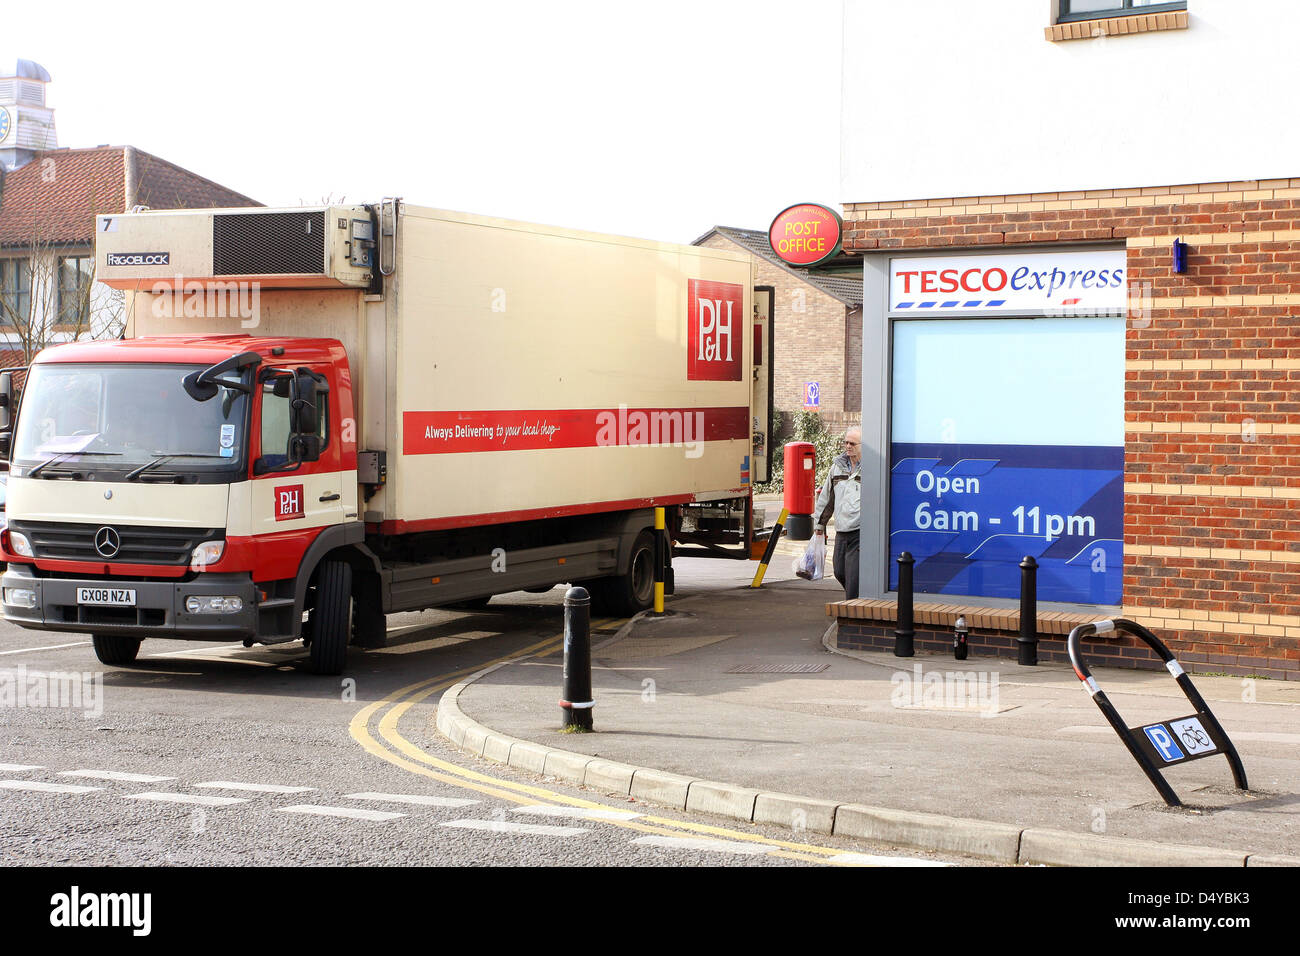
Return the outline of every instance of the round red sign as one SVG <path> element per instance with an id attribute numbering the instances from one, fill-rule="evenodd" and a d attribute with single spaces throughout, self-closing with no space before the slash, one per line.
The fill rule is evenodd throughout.
<path id="1" fill-rule="evenodd" d="M 843 227 L 842 218 L 833 210 L 820 204 L 802 203 L 789 207 L 776 216 L 769 229 L 769 240 L 772 250 L 786 263 L 800 267 L 815 265 L 839 253 L 841 247 Z"/>

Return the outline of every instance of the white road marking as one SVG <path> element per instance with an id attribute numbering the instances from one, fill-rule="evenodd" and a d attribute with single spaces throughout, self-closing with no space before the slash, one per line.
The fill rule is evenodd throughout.
<path id="1" fill-rule="evenodd" d="M 59 649 L 72 647 L 89 645 L 92 642 L 77 642 L 57 645 L 49 645 L 12 650 L 4 651 L 0 651 L 0 656 L 16 654 L 35 651 Z"/>
<path id="2" fill-rule="evenodd" d="M 278 808 L 280 812 L 288 812 L 309 814 L 332 817 L 339 817 L 379 822 L 385 822 L 403 817 L 405 814 L 393 812 L 371 810 L 360 808 L 350 808 L 314 805 L 296 805 Z"/>
<path id="3" fill-rule="evenodd" d="M 43 766 L 35 765 L 26 765 L 4 763 L 0 765 L 0 772 L 20 772 L 45 768 Z"/>
<path id="4" fill-rule="evenodd" d="M 883 867 L 946 867 L 952 865 L 943 862 L 904 857 L 892 857 L 853 853 L 842 853 L 827 859 L 827 863 L 847 865 Z"/>
<path id="5" fill-rule="evenodd" d="M 461 819 L 440 824 L 444 827 L 478 830 L 491 832 L 527 835 L 568 837 L 589 833 L 588 829 L 568 827 L 521 823 L 497 820 Z"/>
<path id="6" fill-rule="evenodd" d="M 37 781 L 13 780 L 0 780 L 0 788 L 6 789 L 35 791 L 52 793 L 75 794 L 82 794 L 104 789 L 99 787 L 95 787 L 48 783 Z"/>
<path id="7" fill-rule="evenodd" d="M 176 777 L 166 776 L 156 776 L 107 770 L 79 769 L 79 770 L 59 772 L 61 776 L 81 777 L 114 781 L 144 783 L 157 783 L 177 779 Z"/>
<path id="8" fill-rule="evenodd" d="M 145 655 L 151 657 L 170 657 L 202 653 L 209 654 L 215 651 L 232 649 L 237 648 L 244 648 L 243 642 L 229 645 L 220 645 L 214 646 L 204 643 L 197 647 L 186 650 L 172 651 L 162 652 Z"/>
<path id="9" fill-rule="evenodd" d="M 643 815 L 638 813 L 613 809 L 604 809 L 571 807 L 544 805 L 527 805 L 512 808 L 511 812 L 525 814 L 530 814 L 592 820 L 630 820 L 638 818 Z"/>
<path id="10" fill-rule="evenodd" d="M 1237 731 L 1230 734 L 1230 739 L 1234 741 L 1271 742 L 1269 743 L 1300 744 L 1300 734 L 1293 734 L 1274 732 L 1261 732 Z M 1110 726 L 1078 725 L 1062 728 L 1060 732 L 1067 733 L 1084 733 L 1109 735 L 1115 733 Z"/>
<path id="11" fill-rule="evenodd" d="M 699 838 L 687 838 L 652 836 L 646 836 L 630 841 L 635 845 L 701 852 L 720 852 L 751 855 L 764 854 L 777 848 L 771 845 Z"/>
<path id="12" fill-rule="evenodd" d="M 422 795 L 392 794 L 375 792 L 364 792 L 345 795 L 347 799 L 354 799 L 428 806 L 449 807 L 462 807 L 481 803 L 475 799 L 452 798 Z"/>
<path id="13" fill-rule="evenodd" d="M 227 781 L 209 781 L 199 783 L 194 786 L 201 788 L 284 794 L 294 794 L 316 791 L 315 787 L 277 785 Z"/>
<path id="14" fill-rule="evenodd" d="M 201 795 L 195 795 L 171 792 L 146 792 L 144 793 L 128 795 L 126 799 L 147 800 L 214 807 L 227 806 L 240 803 L 249 802 L 247 798 L 236 798 Z"/>

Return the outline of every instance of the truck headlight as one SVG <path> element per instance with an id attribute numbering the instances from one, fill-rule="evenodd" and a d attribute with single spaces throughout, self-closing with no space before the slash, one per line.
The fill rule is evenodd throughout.
<path id="1" fill-rule="evenodd" d="M 5 604 L 23 608 L 35 608 L 37 601 L 35 589 L 23 588 L 4 588 L 3 595 Z"/>
<path id="2" fill-rule="evenodd" d="M 185 605 L 187 612 L 191 614 L 216 613 L 233 613 L 241 611 L 243 607 L 243 599 L 238 596 L 205 596 L 188 596 Z"/>
<path id="3" fill-rule="evenodd" d="M 200 544 L 193 549 L 191 559 L 191 570 L 198 571 L 202 570 L 207 566 L 214 564 L 219 561 L 224 552 L 225 541 L 208 541 Z"/>
<path id="4" fill-rule="evenodd" d="M 11 545 L 14 553 L 24 557 L 33 557 L 33 549 L 27 537 L 23 534 L 18 532 L 10 531 L 9 534 Z"/>

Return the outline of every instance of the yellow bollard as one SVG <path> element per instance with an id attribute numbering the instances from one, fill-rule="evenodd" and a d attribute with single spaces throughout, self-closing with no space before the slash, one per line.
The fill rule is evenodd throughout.
<path id="1" fill-rule="evenodd" d="M 654 591 L 654 603 L 653 610 L 655 614 L 662 614 L 664 610 L 664 569 L 666 564 L 667 552 L 665 537 L 665 509 L 658 506 L 655 510 L 656 553 Z"/>
<path id="2" fill-rule="evenodd" d="M 761 587 L 766 570 L 774 554 L 777 543 L 783 531 L 784 523 L 789 514 L 788 509 L 783 507 L 781 511 L 753 580 L 750 588 L 757 588 Z"/>

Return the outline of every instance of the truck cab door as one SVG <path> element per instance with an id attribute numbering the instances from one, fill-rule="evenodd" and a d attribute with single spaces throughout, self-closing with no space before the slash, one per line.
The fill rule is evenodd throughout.
<path id="1" fill-rule="evenodd" d="M 330 388 L 316 392 L 316 435 L 319 441 L 319 457 L 295 465 L 296 449 L 291 443 L 291 404 L 293 397 L 288 380 L 294 373 L 294 369 L 268 369 L 259 374 L 257 390 L 259 414 L 255 437 L 252 514 L 255 534 L 265 534 L 312 529 L 342 523 L 346 513 L 356 513 L 356 485 L 352 481 L 345 487 L 341 466 L 341 443 L 338 432 L 338 391 L 333 385 L 330 368 L 305 366 L 311 371 L 319 373 Z"/>
<path id="2" fill-rule="evenodd" d="M 772 321 L 775 291 L 773 286 L 756 286 L 754 290 L 752 393 L 751 401 L 752 415 L 752 427 L 751 476 L 754 483 L 765 482 L 770 479 L 772 462 L 773 385 L 774 379 Z"/>

